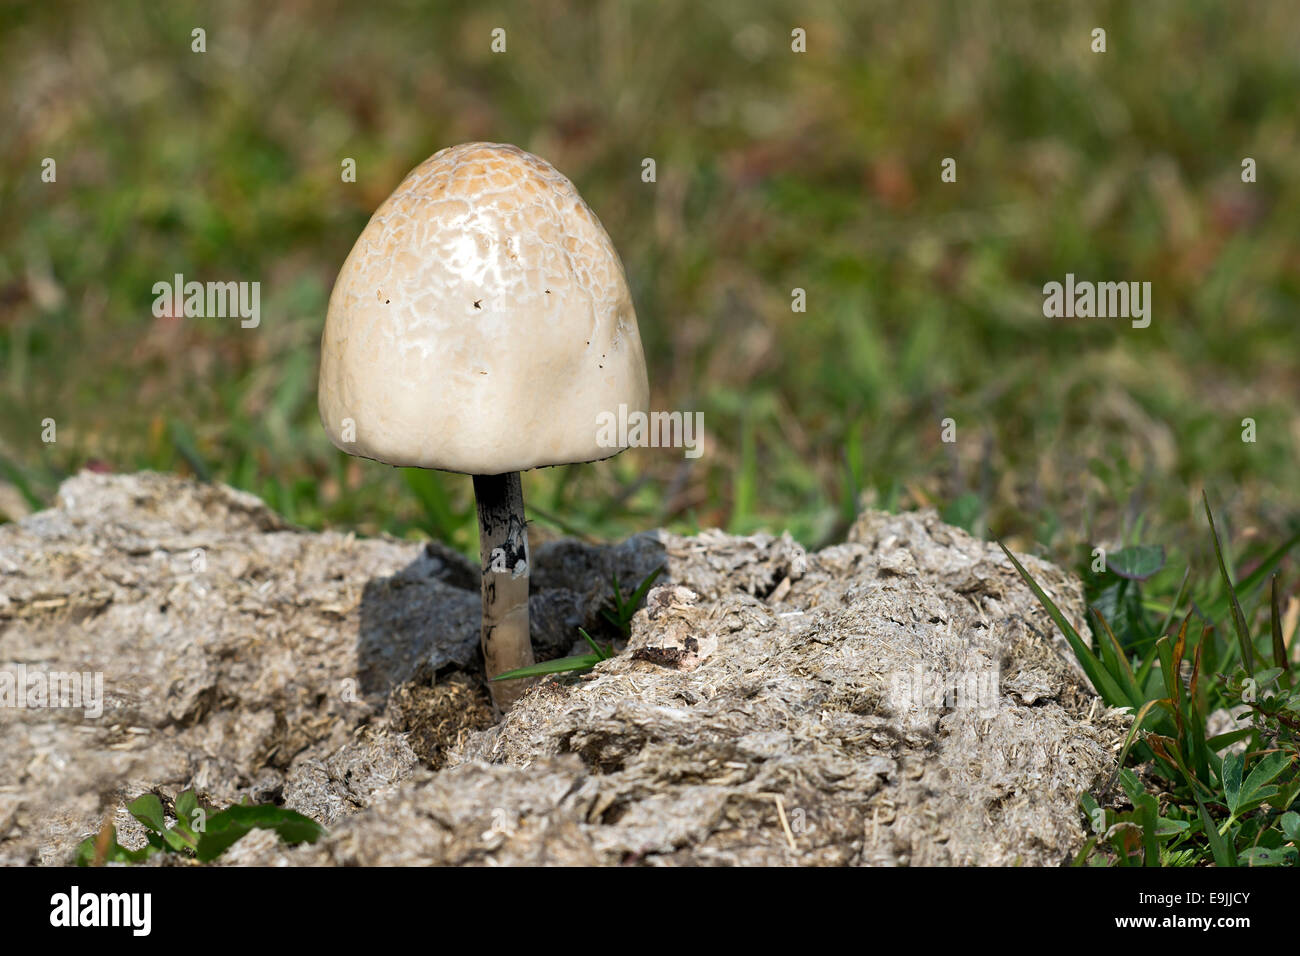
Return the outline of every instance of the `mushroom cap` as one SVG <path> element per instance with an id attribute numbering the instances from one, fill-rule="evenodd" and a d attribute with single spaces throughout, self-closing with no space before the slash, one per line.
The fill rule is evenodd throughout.
<path id="1" fill-rule="evenodd" d="M 468 143 L 441 150 L 415 168 L 375 212 L 344 263 L 331 294 L 323 336 L 318 398 L 321 420 L 332 442 L 344 452 L 393 464 L 476 474 L 498 474 L 543 466 L 605 459 L 623 449 L 598 442 L 600 414 L 647 410 L 648 383 L 639 329 L 621 261 L 604 228 L 570 181 L 547 162 L 510 144 Z"/>

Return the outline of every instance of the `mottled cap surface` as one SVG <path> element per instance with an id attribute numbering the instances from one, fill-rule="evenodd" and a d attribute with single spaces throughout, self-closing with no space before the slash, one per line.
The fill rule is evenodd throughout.
<path id="1" fill-rule="evenodd" d="M 393 464 L 477 474 L 494 474 L 606 458 L 622 449 L 599 443 L 601 414 L 647 410 L 647 377 L 637 322 L 621 261 L 602 225 L 567 178 L 542 159 L 509 144 L 471 143 L 443 149 L 415 168 L 372 216 L 340 271 L 330 299 L 322 344 L 318 402 L 322 422 L 334 445 L 347 452 Z"/>

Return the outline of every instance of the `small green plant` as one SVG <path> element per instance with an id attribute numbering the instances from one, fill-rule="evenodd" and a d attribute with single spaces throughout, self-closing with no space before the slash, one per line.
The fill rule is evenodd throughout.
<path id="1" fill-rule="evenodd" d="M 1292 809 L 1300 792 L 1300 693 L 1283 635 L 1276 567 L 1298 539 L 1293 536 L 1234 585 L 1207 497 L 1205 503 L 1222 590 L 1190 600 L 1186 573 L 1172 603 L 1166 607 L 1143 596 L 1141 586 L 1165 565 L 1164 549 L 1129 547 L 1107 559 L 1108 576 L 1090 581 L 1090 612 L 1097 625 L 1095 652 L 1005 546 L 1004 552 L 1071 646 L 1085 673 L 1107 706 L 1128 708 L 1135 715 L 1117 762 L 1117 773 L 1098 794 L 1082 794 L 1080 803 L 1092 834 L 1074 861 L 1077 865 L 1186 866 L 1205 864 L 1267 866 L 1300 864 L 1300 815 Z M 1240 597 L 1254 593 L 1272 573 L 1268 641 L 1253 637 Z M 1206 730 L 1208 714 L 1236 709 L 1244 726 L 1211 737 Z M 1231 619 L 1233 640 L 1216 637 L 1215 617 Z M 1184 601 L 1191 605 L 1175 633 L 1167 633 Z M 1198 637 L 1191 625 L 1197 615 L 1203 620 Z M 1113 793 L 1117 781 L 1125 799 Z"/>
<path id="2" fill-rule="evenodd" d="M 612 577 L 612 602 L 601 610 L 602 617 L 608 622 L 627 640 L 631 634 L 631 623 L 636 611 L 644 600 L 654 582 L 664 572 L 664 567 L 660 566 L 647 575 L 628 598 L 623 597 L 616 573 Z"/>
<path id="3" fill-rule="evenodd" d="M 116 841 L 116 828 L 109 824 L 96 836 L 86 838 L 78 847 L 76 860 L 77 866 L 90 866 L 108 863 L 140 863 L 159 852 L 178 853 L 205 863 L 215 859 L 244 835 L 254 829 L 274 830 L 285 843 L 315 842 L 327 832 L 317 822 L 295 811 L 272 805 L 238 804 L 217 812 L 200 805 L 193 791 L 186 790 L 175 798 L 175 825 L 167 826 L 163 805 L 158 796 L 152 793 L 145 794 L 128 804 L 127 809 L 148 831 L 146 845 L 134 850 L 124 848 Z"/>
<path id="4" fill-rule="evenodd" d="M 598 643 L 581 626 L 578 631 L 591 648 L 591 652 L 547 661 L 503 673 L 492 679 L 496 681 L 570 672 L 583 673 L 614 654 L 614 641 L 605 646 Z M 645 577 L 630 596 L 624 597 L 616 574 L 612 575 L 612 601 L 600 611 L 602 616 L 626 641 L 630 636 L 632 618 L 653 584 L 665 568 L 661 565 Z"/>

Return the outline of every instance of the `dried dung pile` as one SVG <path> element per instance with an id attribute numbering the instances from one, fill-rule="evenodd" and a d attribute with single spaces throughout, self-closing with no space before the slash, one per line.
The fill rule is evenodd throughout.
<path id="1" fill-rule="evenodd" d="M 223 486 L 146 473 L 118 476 L 84 473 L 63 484 L 56 507 L 0 528 L 0 673 L 23 674 L 29 687 L 60 674 L 102 675 L 102 700 L 75 707 L 0 706 L 0 863 L 69 863 L 77 843 L 111 817 L 124 844 L 143 843 L 143 833 L 121 807 L 146 789 L 168 797 L 190 786 L 221 807 L 242 798 L 286 804 L 326 823 L 331 835 L 316 845 L 290 848 L 257 831 L 234 845 L 224 862 L 266 864 L 1061 864 L 1084 842 L 1076 795 L 1109 775 L 1127 719 L 1104 709 L 1001 552 L 926 513 L 863 513 L 845 543 L 810 554 L 788 537 L 646 533 L 606 548 L 561 539 L 534 548 L 533 639 L 541 657 L 569 652 L 579 625 L 597 629 L 612 574 L 633 583 L 664 564 L 626 650 L 583 679 L 547 680 L 496 724 L 478 673 L 478 572 L 457 553 L 435 545 L 294 530 L 256 498 Z M 1047 563 L 1026 558 L 1027 566 L 1085 635 L 1078 581 Z"/>

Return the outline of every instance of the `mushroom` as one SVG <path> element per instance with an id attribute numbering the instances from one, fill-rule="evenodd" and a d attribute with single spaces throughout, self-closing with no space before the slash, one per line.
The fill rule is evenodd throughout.
<path id="1" fill-rule="evenodd" d="M 375 212 L 344 262 L 331 293 L 322 342 L 318 408 L 324 428 L 339 450 L 393 465 L 435 469 L 472 475 L 479 523 L 482 582 L 481 646 L 488 678 L 533 663 L 528 614 L 529 554 L 520 472 L 538 467 L 603 460 L 621 451 L 596 425 L 602 413 L 645 411 L 648 401 L 647 377 L 637 321 L 620 259 L 603 227 L 568 179 L 545 161 L 510 144 L 468 143 L 441 150 L 415 168 Z M 528 680 L 490 683 L 497 707 L 505 710 L 527 688 Z"/>

